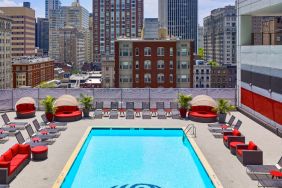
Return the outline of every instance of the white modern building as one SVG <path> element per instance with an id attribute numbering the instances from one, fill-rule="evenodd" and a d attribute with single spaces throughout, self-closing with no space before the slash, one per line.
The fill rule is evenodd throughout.
<path id="1" fill-rule="evenodd" d="M 237 47 L 238 54 L 237 55 L 238 69 L 237 73 L 238 81 L 238 106 L 249 113 L 254 115 L 260 119 L 265 125 L 270 125 L 269 127 L 275 130 L 282 129 L 282 71 L 282 63 L 281 59 L 282 55 L 282 45 L 252 45 L 253 38 L 252 31 L 252 18 L 256 16 L 282 16 L 282 0 L 239 0 L 237 5 L 238 9 L 238 22 L 237 31 L 238 29 L 237 38 L 238 38 Z"/>

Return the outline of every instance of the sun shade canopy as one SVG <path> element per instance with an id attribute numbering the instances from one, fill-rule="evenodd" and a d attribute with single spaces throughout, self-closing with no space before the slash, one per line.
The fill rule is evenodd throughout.
<path id="1" fill-rule="evenodd" d="M 76 98 L 70 95 L 64 95 L 60 97 L 55 101 L 54 106 L 54 107 L 67 106 L 78 106 L 79 104 Z"/>
<path id="2" fill-rule="evenodd" d="M 29 97 L 24 97 L 20 99 L 19 99 L 16 104 L 16 106 L 22 104 L 34 104 L 35 106 L 35 100 L 33 98 Z"/>
<path id="3" fill-rule="evenodd" d="M 197 96 L 191 101 L 191 105 L 194 106 L 204 106 L 217 107 L 217 104 L 215 100 L 209 96 L 205 95 L 200 95 L 198 96 Z"/>

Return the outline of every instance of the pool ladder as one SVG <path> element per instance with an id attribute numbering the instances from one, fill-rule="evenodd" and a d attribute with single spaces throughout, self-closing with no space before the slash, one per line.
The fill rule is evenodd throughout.
<path id="1" fill-rule="evenodd" d="M 184 130 L 185 134 L 189 133 L 189 134 L 195 138 L 196 138 L 196 135 L 197 131 L 195 126 L 193 125 L 195 124 L 188 124 Z"/>

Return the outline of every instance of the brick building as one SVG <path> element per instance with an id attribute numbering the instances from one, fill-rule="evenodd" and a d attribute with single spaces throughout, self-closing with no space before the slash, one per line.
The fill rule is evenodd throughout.
<path id="1" fill-rule="evenodd" d="M 34 87 L 38 86 L 41 82 L 49 81 L 54 79 L 54 60 L 53 60 L 49 58 L 40 58 L 26 57 L 24 58 L 14 59 L 13 62 L 13 87 L 16 88 L 27 86 Z"/>
<path id="2" fill-rule="evenodd" d="M 194 54 L 194 42 L 189 40 L 163 39 L 165 40 L 151 40 L 133 39 L 121 38 L 115 41 L 115 87 L 120 88 L 144 88 L 148 87 L 153 88 L 157 88 L 161 87 L 166 88 L 186 88 L 193 87 L 193 76 Z"/>

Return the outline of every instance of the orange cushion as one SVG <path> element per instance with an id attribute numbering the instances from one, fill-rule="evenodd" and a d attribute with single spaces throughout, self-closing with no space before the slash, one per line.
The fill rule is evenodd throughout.
<path id="1" fill-rule="evenodd" d="M 257 147 L 251 140 L 248 145 L 248 150 L 257 150 Z"/>
<path id="2" fill-rule="evenodd" d="M 31 149 L 32 153 L 39 154 L 46 153 L 48 151 L 48 147 L 46 146 L 38 146 L 36 147 L 35 147 Z"/>

